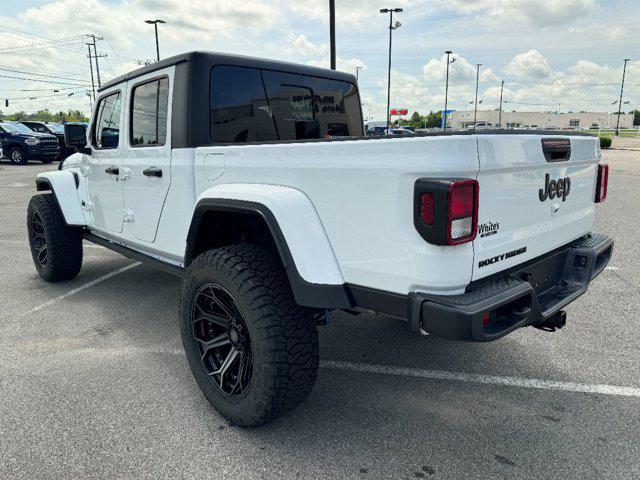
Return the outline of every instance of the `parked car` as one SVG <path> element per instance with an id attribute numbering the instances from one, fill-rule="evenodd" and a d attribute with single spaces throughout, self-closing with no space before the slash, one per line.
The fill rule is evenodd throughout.
<path id="1" fill-rule="evenodd" d="M 468 126 L 469 131 L 470 130 L 485 130 L 493 128 L 492 124 L 490 122 L 482 121 L 481 122 L 477 122 L 474 124 Z"/>
<path id="2" fill-rule="evenodd" d="M 408 129 L 404 128 L 391 128 L 390 131 L 390 135 L 403 136 L 413 136 L 414 132 Z"/>
<path id="3" fill-rule="evenodd" d="M 412 332 L 459 340 L 491 342 L 527 325 L 553 332 L 566 324 L 565 307 L 585 292 L 593 278 L 603 271 L 612 254 L 613 240 L 592 232 L 596 207 L 607 195 L 608 166 L 601 164 L 597 137 L 571 132 L 562 135 L 510 134 L 490 131 L 416 135 L 411 142 L 382 136 L 365 139 L 356 77 L 347 73 L 301 65 L 215 53 L 195 52 L 164 59 L 105 83 L 99 90 L 89 130 L 81 125 L 66 125 L 66 140 L 80 151 L 66 159 L 59 171 L 40 173 L 35 180 L 38 192 L 28 205 L 28 237 L 35 268 L 45 281 L 64 281 L 77 276 L 83 261 L 83 239 L 163 269 L 183 278 L 179 312 L 182 340 L 190 367 L 207 400 L 228 420 L 243 427 L 263 424 L 299 405 L 312 390 L 319 363 L 318 326 L 329 322 L 332 310 L 372 310 L 407 320 Z M 337 131 L 342 138 L 325 138 Z"/>
<path id="4" fill-rule="evenodd" d="M 64 125 L 52 123 L 35 121 L 22 121 L 19 122 L 36 132 L 55 135 L 60 146 L 60 150 L 58 158 L 59 160 L 63 160 L 73 153 L 75 153 L 75 149 L 67 146 L 65 142 L 64 133 Z"/>
<path id="5" fill-rule="evenodd" d="M 7 157 L 11 163 L 18 164 L 25 164 L 30 160 L 38 160 L 44 163 L 50 163 L 58 157 L 60 149 L 58 139 L 53 134 L 35 132 L 19 122 L 0 122 L 0 140 L 2 143 L 2 150 L 3 156 Z"/>

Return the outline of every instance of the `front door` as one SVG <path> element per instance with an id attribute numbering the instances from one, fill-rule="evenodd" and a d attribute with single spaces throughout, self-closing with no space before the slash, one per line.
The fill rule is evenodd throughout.
<path id="1" fill-rule="evenodd" d="M 123 149 L 121 135 L 123 120 L 121 104 L 125 92 L 117 90 L 108 93 L 98 100 L 91 131 L 91 154 L 84 157 L 84 169 L 87 173 L 89 200 L 90 204 L 85 206 L 94 218 L 89 227 L 98 230 L 120 233 L 123 227 L 122 168 Z"/>
<path id="2" fill-rule="evenodd" d="M 125 152 L 123 166 L 128 178 L 123 184 L 124 204 L 128 218 L 127 231 L 136 239 L 151 243 L 155 241 L 158 226 L 171 181 L 171 140 L 169 135 L 171 122 L 171 97 L 173 74 L 173 66 L 137 79 L 135 84 L 130 84 L 130 95 L 127 103 L 129 123 L 128 133 L 125 142 Z"/>

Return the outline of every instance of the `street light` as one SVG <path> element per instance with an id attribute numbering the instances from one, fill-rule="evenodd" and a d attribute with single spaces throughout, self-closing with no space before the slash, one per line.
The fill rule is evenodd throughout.
<path id="1" fill-rule="evenodd" d="M 449 73 L 449 69 L 450 63 L 455 62 L 455 58 L 450 59 L 450 56 L 454 53 L 451 51 L 445 51 L 447 58 L 446 78 L 445 95 L 445 103 L 444 110 L 442 113 L 442 126 L 443 130 L 446 130 L 446 116 L 448 100 L 448 93 Z"/>
<path id="2" fill-rule="evenodd" d="M 624 58 L 626 59 L 623 59 L 624 64 L 623 69 L 623 73 L 620 94 L 620 98 L 618 104 L 619 107 L 618 112 L 615 134 L 617 137 L 619 134 L 619 127 L 622 104 L 622 101 L 624 85 L 626 70 L 627 62 L 631 60 L 628 58 Z"/>
<path id="3" fill-rule="evenodd" d="M 387 107 L 387 132 L 390 127 L 390 97 L 391 65 L 392 43 L 392 34 L 393 30 L 398 28 L 402 25 L 399 21 L 393 22 L 393 12 L 398 13 L 403 12 L 403 8 L 396 8 L 390 9 L 386 8 L 384 9 L 380 9 L 380 13 L 384 14 L 389 13 L 390 17 L 389 26 L 389 47 L 388 70 L 388 84 Z"/>
<path id="4" fill-rule="evenodd" d="M 479 77 L 479 71 L 482 64 L 476 64 L 477 70 L 476 80 L 475 97 L 474 119 L 474 131 L 476 128 L 477 115 L 478 97 Z"/>
<path id="5" fill-rule="evenodd" d="M 357 66 L 355 67 L 356 71 L 356 79 L 358 82 L 359 78 L 359 70 L 365 68 L 362 66 Z"/>
<path id="6" fill-rule="evenodd" d="M 159 49 L 158 32 L 158 24 L 166 24 L 166 22 L 162 20 L 158 19 L 154 19 L 156 20 L 145 20 L 145 23 L 149 24 L 153 24 L 155 29 L 156 50 L 157 52 L 157 61 L 160 61 Z"/>

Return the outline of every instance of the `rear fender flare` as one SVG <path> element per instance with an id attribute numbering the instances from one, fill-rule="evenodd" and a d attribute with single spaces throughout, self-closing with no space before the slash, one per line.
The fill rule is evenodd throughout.
<path id="1" fill-rule="evenodd" d="M 37 191 L 51 191 L 63 215 L 65 221 L 68 225 L 81 226 L 86 225 L 78 193 L 78 185 L 77 174 L 70 171 L 52 171 L 38 174 L 36 180 L 36 187 Z"/>
<path id="2" fill-rule="evenodd" d="M 259 215 L 266 223 L 271 233 L 287 273 L 297 303 L 304 306 L 319 308 L 346 308 L 354 306 L 330 243 L 320 219 L 310 199 L 301 191 L 288 187 L 272 185 L 250 184 L 224 184 L 215 186 L 203 192 L 197 200 L 188 234 L 184 262 L 186 268 L 193 259 L 196 237 L 201 218 L 208 211 L 228 211 L 249 212 Z"/>

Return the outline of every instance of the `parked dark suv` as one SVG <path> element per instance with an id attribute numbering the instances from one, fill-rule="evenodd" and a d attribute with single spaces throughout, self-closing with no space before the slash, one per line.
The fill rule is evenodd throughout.
<path id="1" fill-rule="evenodd" d="M 60 148 L 60 151 L 58 159 L 63 160 L 75 152 L 75 149 L 66 146 L 64 134 L 64 125 L 60 124 L 56 124 L 37 121 L 22 121 L 19 122 L 35 132 L 55 135 L 58 140 Z"/>
<path id="2" fill-rule="evenodd" d="M 2 144 L 2 151 L 4 156 L 8 157 L 11 163 L 18 164 L 25 164 L 29 159 L 42 161 L 44 163 L 50 163 L 58 157 L 60 150 L 58 140 L 55 135 L 35 132 L 19 122 L 0 122 L 0 140 Z"/>

